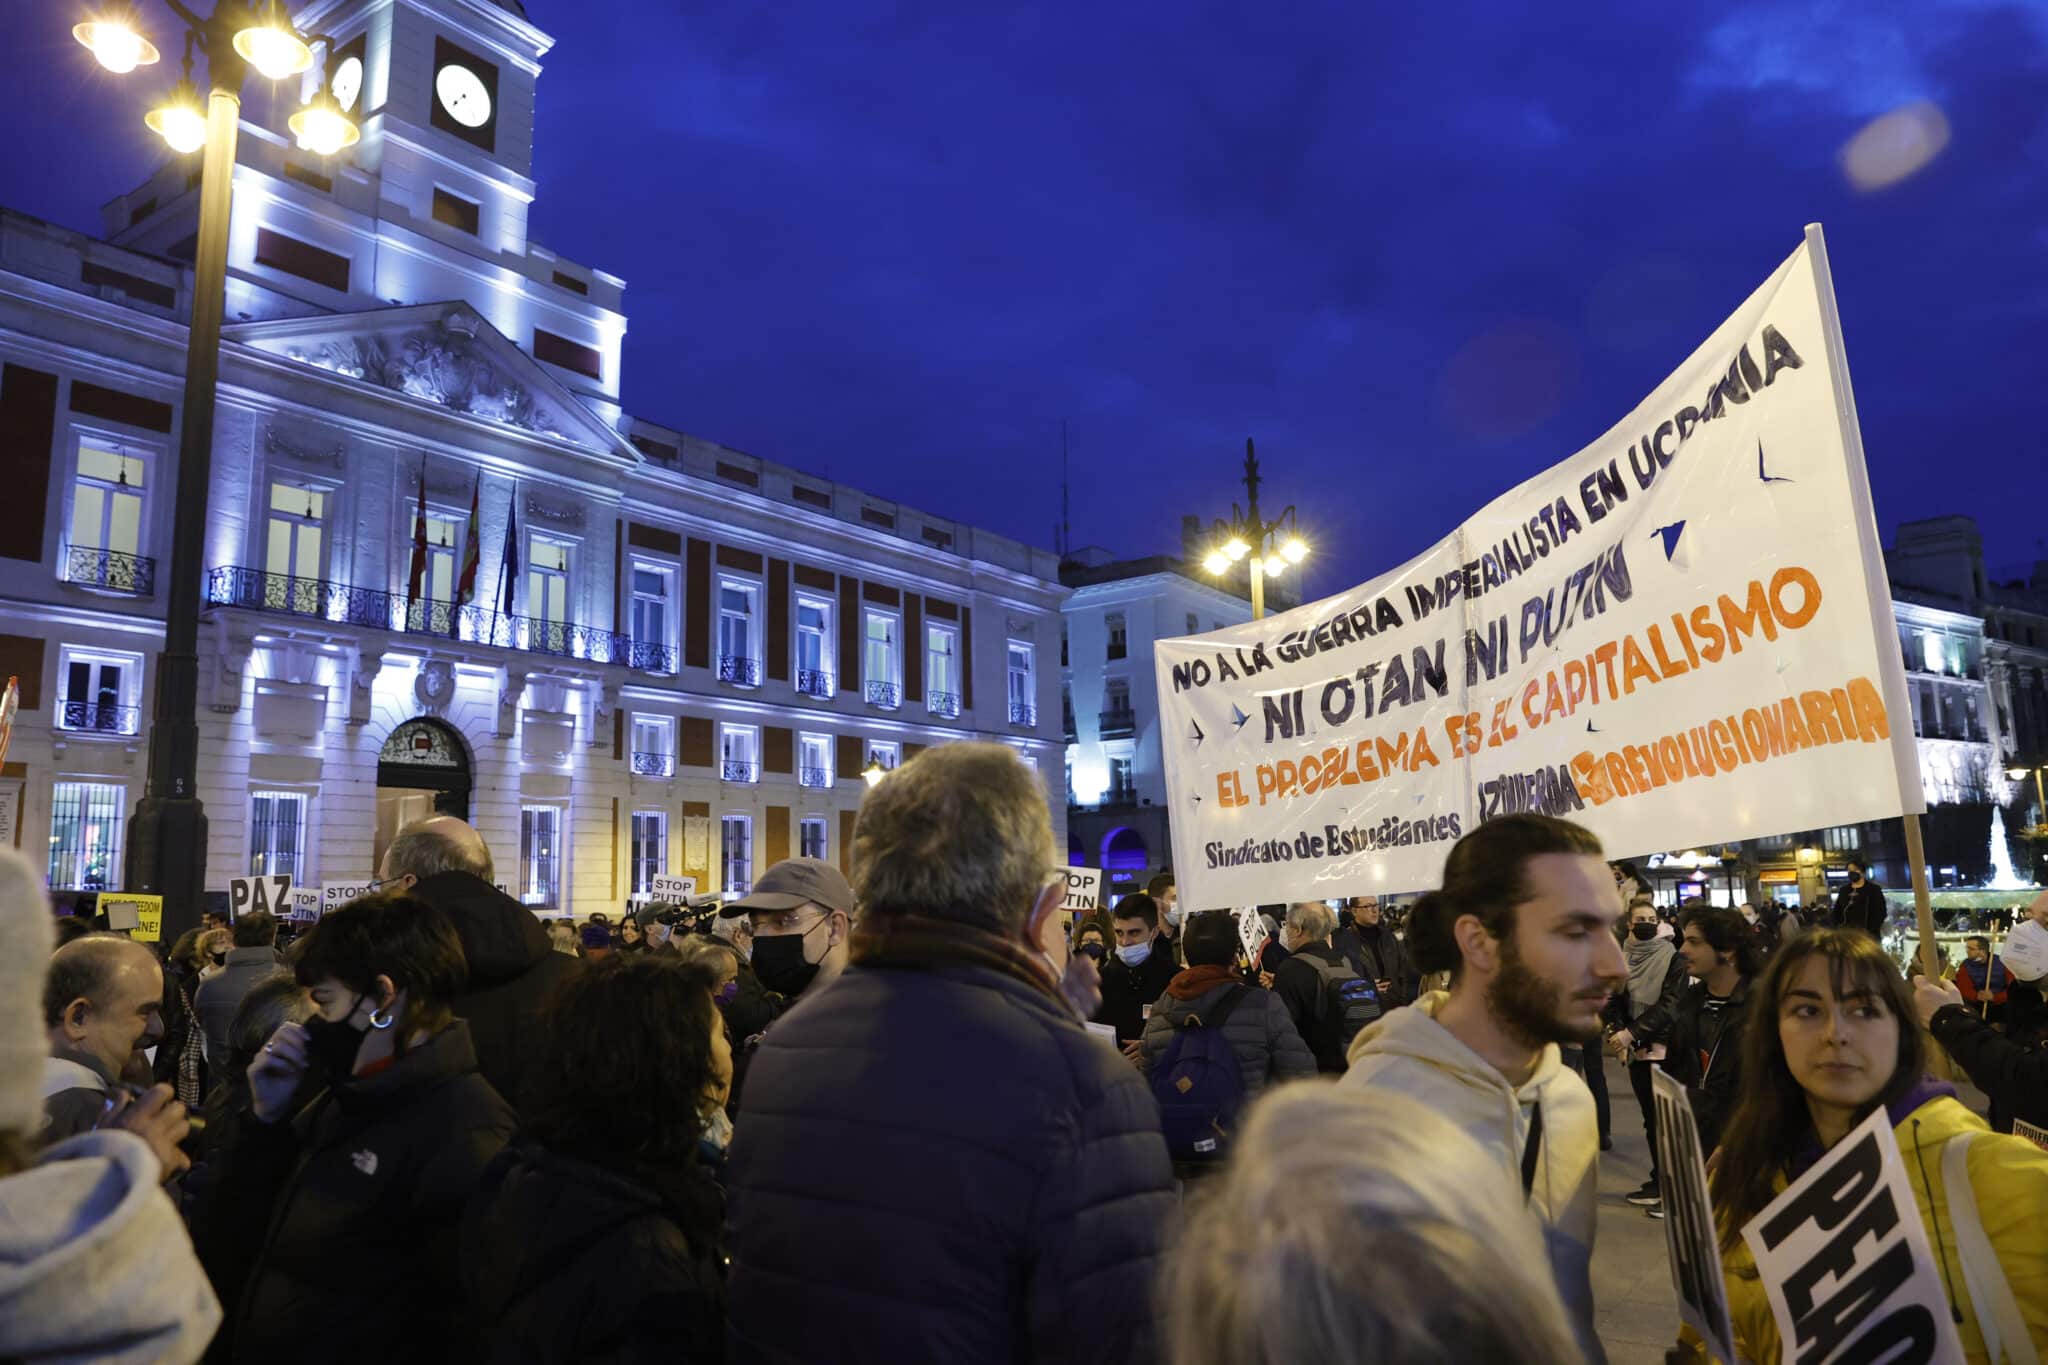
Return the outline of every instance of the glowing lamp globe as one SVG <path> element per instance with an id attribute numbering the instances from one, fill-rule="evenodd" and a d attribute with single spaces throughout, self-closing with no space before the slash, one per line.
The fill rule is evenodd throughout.
<path id="1" fill-rule="evenodd" d="M 174 152 L 184 156 L 198 151 L 204 146 L 207 136 L 207 120 L 198 103 L 196 92 L 188 81 L 180 81 L 168 101 L 145 116 L 145 124 L 164 139 Z"/>
<path id="2" fill-rule="evenodd" d="M 314 58 L 312 51 L 291 29 L 276 12 L 274 5 L 269 20 L 259 25 L 239 31 L 232 40 L 236 52 L 264 77 L 274 81 L 304 72 L 312 66 Z"/>
<path id="3" fill-rule="evenodd" d="M 1212 550 L 1203 561 L 1203 568 L 1211 574 L 1221 574 L 1229 569 L 1231 561 L 1222 551 Z"/>
<path id="4" fill-rule="evenodd" d="M 1281 548 L 1280 553 L 1288 563 L 1298 565 L 1305 559 L 1309 551 L 1309 547 L 1299 537 L 1291 537 Z"/>
<path id="5" fill-rule="evenodd" d="M 290 117 L 287 124 L 295 135 L 299 147 L 322 156 L 330 156 L 360 141 L 360 132 L 356 124 L 342 113 L 331 97 L 323 92 Z"/>
<path id="6" fill-rule="evenodd" d="M 74 37 L 89 50 L 106 70 L 118 74 L 126 74 L 141 65 L 155 64 L 160 58 L 160 53 L 146 38 L 127 23 L 115 20 L 94 20 L 76 24 L 73 29 Z"/>

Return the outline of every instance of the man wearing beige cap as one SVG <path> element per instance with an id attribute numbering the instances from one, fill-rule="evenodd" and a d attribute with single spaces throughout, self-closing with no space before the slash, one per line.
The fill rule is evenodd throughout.
<path id="1" fill-rule="evenodd" d="M 758 879 L 751 894 L 720 909 L 720 919 L 748 915 L 753 937 L 751 966 L 765 989 L 790 1001 L 831 984 L 845 968 L 855 909 L 853 892 L 839 869 L 822 860 L 798 857 L 777 862 Z"/>

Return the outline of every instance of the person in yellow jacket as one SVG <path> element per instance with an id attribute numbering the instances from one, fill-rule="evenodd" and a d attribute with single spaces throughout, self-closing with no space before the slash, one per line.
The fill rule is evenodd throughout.
<path id="1" fill-rule="evenodd" d="M 1888 1112 L 1967 1359 L 1987 1365 L 2048 1358 L 2048 1154 L 2017 1138 L 1997 1134 L 1956 1098 L 1953 1088 L 1926 1077 L 1926 1050 L 1906 983 L 1874 939 L 1855 931 L 1822 930 L 1785 943 L 1754 990 L 1744 1052 L 1744 1091 L 1724 1132 L 1710 1181 L 1737 1349 L 1752 1365 L 1779 1365 L 1784 1352 L 1769 1301 L 1741 1229 L 1848 1132 L 1881 1105 Z M 2006 1301 L 1974 1303 L 1955 1204 L 1968 1198 L 1992 1255 Z M 2003 1308 L 2008 1328 L 1996 1358 L 1986 1347 L 1986 1326 L 1998 1334 Z M 1966 1142 L 1963 1164 L 1943 1162 L 1950 1143 Z M 1955 1189 L 1951 1177 L 1965 1171 L 1968 1190 Z M 1985 1285 L 1981 1260 L 1974 1283 Z"/>

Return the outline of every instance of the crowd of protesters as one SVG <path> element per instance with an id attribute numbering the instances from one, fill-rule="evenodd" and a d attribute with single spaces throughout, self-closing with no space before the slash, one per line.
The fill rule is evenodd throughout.
<path id="1" fill-rule="evenodd" d="M 1966 1357 L 1990 1362 L 1998 1328 L 2048 1347 L 2048 1153 L 2003 1132 L 2048 1108 L 2038 989 L 1975 946 L 1952 980 L 1906 979 L 1882 950 L 1860 877 L 1833 920 L 1702 905 L 1670 922 L 1585 828 L 1546 816 L 1505 816 L 1469 831 L 1402 924 L 1375 898 L 1269 906 L 1250 945 L 1235 912 L 1183 908 L 1171 877 L 1069 924 L 1041 786 L 1006 746 L 962 743 L 922 753 L 867 794 L 842 871 L 816 859 L 785 860 L 704 923 L 644 913 L 547 923 L 494 885 L 492 854 L 473 828 L 444 815 L 401 830 L 383 857 L 377 890 L 279 948 L 279 923 L 261 910 L 182 936 L 167 955 L 104 931 L 57 941 L 46 895 L 22 859 L 0 859 L 0 1360 L 1175 1362 L 1602 1361 L 1592 1271 L 1601 1152 L 1611 1145 L 1602 1056 L 1625 1063 L 1649 1134 L 1654 1069 L 1684 1084 L 1702 1135 L 1735 1327 L 1746 1359 L 1774 1363 L 1784 1352 L 1739 1228 L 1867 1114 L 1884 1107 L 1922 1172 L 1913 1193 L 1938 1254 Z M 1926 1027 L 1991 1098 L 1997 1132 L 1930 1077 Z M 1997 1272 L 1959 1262 L 1958 1201 L 1974 1205 Z M 1659 1214 L 1669 1174 L 1655 1169 L 1629 1200 Z M 2029 914 L 2048 933 L 2048 895 Z"/>

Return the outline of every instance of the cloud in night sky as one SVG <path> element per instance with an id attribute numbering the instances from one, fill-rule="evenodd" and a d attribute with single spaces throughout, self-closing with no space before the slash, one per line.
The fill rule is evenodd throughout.
<path id="1" fill-rule="evenodd" d="M 534 240 L 628 280 L 625 403 L 640 415 L 948 516 L 1048 545 L 1058 516 L 1060 422 L 1072 430 L 1074 538 L 1138 554 L 1176 548 L 1180 513 L 1227 511 L 1245 435 L 1257 437 L 1273 502 L 1296 502 L 1318 546 L 1309 589 L 1328 593 L 1407 559 L 1487 498 L 1594 439 L 1660 380 L 1820 221 L 1826 225 L 1882 525 L 1955 510 L 1979 516 L 1994 565 L 2042 558 L 2048 462 L 2027 412 L 2047 347 L 2048 23 L 2038 5 L 1956 0 L 1724 5 L 1694 14 L 1606 0 L 1563 8 L 1447 0 L 1425 6 L 1181 4 L 1131 7 L 673 3 L 598 6 L 527 0 L 530 17 L 559 40 L 540 83 Z M 150 153 L 108 84 L 86 75 L 55 5 L 0 15 L 0 72 L 34 110 L 0 159 L 0 203 L 92 230 L 98 203 L 142 179 Z M 1918 100 L 1940 111 L 1950 139 L 1916 175 L 1871 193 L 1844 178 L 1842 149 L 1870 120 Z"/>

